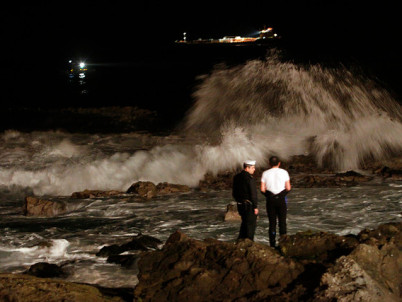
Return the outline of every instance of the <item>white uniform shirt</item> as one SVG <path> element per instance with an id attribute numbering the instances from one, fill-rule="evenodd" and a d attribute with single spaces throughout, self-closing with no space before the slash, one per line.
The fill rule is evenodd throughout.
<path id="1" fill-rule="evenodd" d="M 286 170 L 279 168 L 271 168 L 271 169 L 264 171 L 261 178 L 261 182 L 265 183 L 266 189 L 274 194 L 277 194 L 284 190 L 286 181 L 289 181 L 290 179 L 288 172 Z"/>

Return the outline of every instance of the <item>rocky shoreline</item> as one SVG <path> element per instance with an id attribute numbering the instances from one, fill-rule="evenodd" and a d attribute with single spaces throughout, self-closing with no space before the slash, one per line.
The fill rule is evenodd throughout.
<path id="1" fill-rule="evenodd" d="M 233 242 L 224 242 L 213 239 L 196 240 L 188 237 L 179 230 L 172 234 L 165 243 L 155 238 L 140 234 L 128 242 L 104 247 L 97 252 L 96 257 L 105 257 L 107 262 L 117 264 L 127 268 L 139 267 L 138 283 L 134 289 L 109 289 L 87 284 L 79 284 L 65 281 L 66 273 L 62 266 L 46 263 L 36 263 L 24 274 L 0 274 L 0 301 L 195 301 L 382 301 L 401 301 L 402 295 L 402 222 L 383 224 L 372 230 L 363 230 L 357 235 L 340 236 L 324 232 L 301 232 L 281 238 L 278 249 L 248 240 Z M 33 196 L 27 196 L 24 201 L 23 211 L 26 216 L 53 217 L 75 209 L 67 204 L 74 200 L 115 197 L 129 201 L 146 202 L 158 196 L 181 194 L 186 194 L 194 190 L 206 191 L 231 189 L 233 175 L 237 171 L 229 171 L 214 175 L 207 174 L 196 189 L 178 184 L 143 182 L 133 183 L 125 192 L 115 191 L 86 190 L 81 192 L 75 192 L 66 200 Z M 299 155 L 282 165 L 290 171 L 293 187 L 335 187 L 352 186 L 377 180 L 385 182 L 402 180 L 402 161 L 397 159 L 386 163 L 373 163 L 362 172 L 348 171 L 343 173 L 317 168 L 309 157 Z M 236 209 L 228 204 L 225 220 L 237 220 Z M 258 167 L 255 176 L 258 180 L 264 168 Z"/>
<path id="2" fill-rule="evenodd" d="M 214 239 L 197 240 L 190 238 L 179 230 L 172 234 L 164 244 L 157 239 L 149 236 L 138 235 L 130 242 L 120 245 L 105 247 L 99 251 L 98 256 L 113 258 L 120 255 L 120 265 L 127 265 L 127 261 L 121 253 L 129 251 L 137 253 L 134 260 L 138 262 L 139 272 L 138 276 L 139 282 L 134 289 L 110 289 L 64 281 L 62 268 L 49 264 L 36 264 L 24 274 L 0 274 L 0 301 L 173 301 L 382 301 L 400 301 L 402 294 L 402 222 L 384 224 L 373 230 L 363 230 L 357 235 L 340 236 L 324 232 L 301 232 L 281 238 L 278 250 L 246 239 L 235 242 L 225 242 Z"/>

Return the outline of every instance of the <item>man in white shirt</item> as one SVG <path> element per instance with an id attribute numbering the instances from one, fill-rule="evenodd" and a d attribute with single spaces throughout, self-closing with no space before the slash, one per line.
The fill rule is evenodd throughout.
<path id="1" fill-rule="evenodd" d="M 271 247 L 275 247 L 276 243 L 276 223 L 278 218 L 280 235 L 286 235 L 286 222 L 287 206 L 286 195 L 291 189 L 290 178 L 288 173 L 286 170 L 279 168 L 281 163 L 277 156 L 272 156 L 269 160 L 271 168 L 263 172 L 261 179 L 261 191 L 266 197 L 266 206 L 269 222 L 269 238 Z"/>

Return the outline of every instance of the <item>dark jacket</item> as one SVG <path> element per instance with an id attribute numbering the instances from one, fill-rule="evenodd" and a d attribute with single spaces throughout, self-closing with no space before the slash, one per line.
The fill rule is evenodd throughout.
<path id="1" fill-rule="evenodd" d="M 258 203 L 257 192 L 256 184 L 254 178 L 247 171 L 243 170 L 240 173 L 234 176 L 233 183 L 232 195 L 236 202 L 240 203 L 244 203 L 245 200 L 249 200 L 252 204 L 254 209 L 258 207 Z"/>

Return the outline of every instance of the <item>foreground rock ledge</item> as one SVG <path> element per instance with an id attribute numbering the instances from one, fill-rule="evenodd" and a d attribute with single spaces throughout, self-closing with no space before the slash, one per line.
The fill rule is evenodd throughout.
<path id="1" fill-rule="evenodd" d="M 122 298 L 105 295 L 96 287 L 82 284 L 78 284 L 59 280 L 33 277 L 28 275 L 0 274 L 0 301 L 27 302 L 27 301 L 32 302 L 72 301 L 77 302 L 101 302 L 112 301 L 117 302 L 124 301 Z"/>
<path id="2" fill-rule="evenodd" d="M 236 243 L 221 242 L 213 239 L 208 239 L 201 241 L 188 238 L 183 234 L 178 232 L 171 235 L 162 250 L 144 253 L 141 258 L 138 265 L 140 270 L 139 283 L 135 289 L 135 299 L 146 301 L 235 301 L 239 299 L 261 300 L 263 298 L 279 294 L 283 290 L 304 270 L 302 265 L 289 258 L 284 258 L 275 250 L 265 245 L 256 243 L 247 239 Z"/>
<path id="3" fill-rule="evenodd" d="M 364 230 L 357 235 L 341 236 L 323 232 L 315 233 L 302 232 L 282 239 L 280 251 L 259 243 L 253 242 L 247 239 L 236 242 L 223 242 L 213 239 L 195 240 L 178 231 L 171 235 L 162 249 L 143 253 L 138 263 L 139 271 L 139 282 L 134 291 L 134 301 L 311 301 L 400 301 L 402 293 L 402 223 L 390 223 L 379 226 L 376 230 Z"/>

